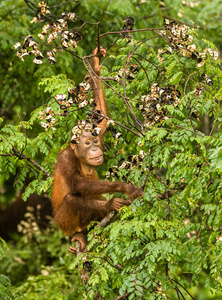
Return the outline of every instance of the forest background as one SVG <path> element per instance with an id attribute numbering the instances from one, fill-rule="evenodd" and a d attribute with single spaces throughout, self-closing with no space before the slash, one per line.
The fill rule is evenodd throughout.
<path id="1" fill-rule="evenodd" d="M 47 226 L 40 226 L 37 213 L 30 209 L 18 227 L 18 231 L 0 240 L 0 299 L 117 299 L 221 299 L 222 239 L 221 173 L 222 163 L 222 138 L 220 126 L 222 118 L 221 103 L 221 78 L 220 55 L 222 48 L 221 15 L 222 8 L 221 1 L 151 1 L 131 0 L 53 1 L 48 2 L 50 12 L 55 20 L 64 12 L 73 12 L 79 17 L 69 24 L 70 28 L 77 28 L 82 38 L 75 48 L 66 48 L 55 55 L 56 64 L 50 64 L 51 60 L 44 59 L 42 64 L 33 63 L 33 55 L 20 60 L 13 46 L 18 42 L 23 43 L 25 36 L 32 35 L 37 41 L 44 22 L 31 23 L 37 9 L 38 1 L 4 0 L 0 4 L 0 47 L 1 77 L 0 116 L 1 127 L 0 138 L 0 201 L 1 205 L 0 216 L 1 232 L 9 229 L 12 215 L 5 215 L 8 204 L 21 197 L 26 201 L 34 192 L 47 199 L 51 192 L 53 170 L 58 151 L 67 145 L 72 128 L 79 119 L 83 119 L 90 106 L 69 108 L 67 116 L 59 115 L 59 106 L 54 99 L 55 94 L 67 94 L 68 86 L 73 88 L 83 81 L 87 71 L 82 58 L 90 54 L 99 42 L 104 48 L 108 48 L 107 55 L 103 62 L 102 76 L 106 90 L 106 96 L 110 111 L 110 118 L 116 122 L 115 129 L 106 135 L 106 164 L 98 170 L 100 178 L 106 179 L 110 169 L 109 180 L 115 177 L 144 187 L 144 198 L 136 200 L 129 208 L 124 208 L 113 222 L 104 229 L 94 228 L 90 235 L 91 240 L 87 260 L 92 262 L 88 283 L 84 286 L 78 271 L 82 269 L 82 255 L 76 257 L 68 252 L 69 240 L 56 228 L 51 218 Z M 163 89 L 170 85 L 172 90 L 181 94 L 177 103 L 162 103 L 157 112 L 161 114 L 161 118 L 146 113 L 142 96 L 151 94 L 156 84 Z M 192 57 L 172 46 L 163 19 L 177 22 L 178 26 L 186 25 L 193 40 L 189 45 L 196 44 Z M 130 42 L 126 34 L 112 33 L 122 31 L 125 19 L 130 16 L 135 20 Z M 56 122 L 52 124 L 38 117 L 50 106 L 54 110 Z M 133 156 L 129 169 L 121 164 Z M 129 70 L 132 63 L 137 66 L 135 72 L 129 76 Z M 51 46 L 41 44 L 45 56 Z M 46 131 L 39 123 L 44 122 L 49 127 Z M 148 118 L 153 119 L 148 127 Z"/>

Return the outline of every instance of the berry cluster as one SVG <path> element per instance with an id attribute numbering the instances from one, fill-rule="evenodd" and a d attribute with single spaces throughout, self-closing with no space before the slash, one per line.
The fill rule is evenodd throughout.
<path id="1" fill-rule="evenodd" d="M 72 136 L 70 142 L 73 144 L 78 144 L 80 140 L 80 136 L 82 135 L 83 131 L 90 132 L 94 136 L 98 136 L 101 131 L 101 128 L 97 126 L 98 125 L 93 122 L 92 123 L 92 119 L 88 118 L 85 120 L 79 121 L 79 122 L 74 128 L 73 126 L 72 132 Z"/>
<path id="2" fill-rule="evenodd" d="M 115 179 L 119 179 L 119 172 L 124 169 L 125 170 L 130 170 L 128 171 L 136 170 L 138 169 L 142 171 L 142 174 L 146 172 L 147 170 L 147 168 L 145 168 L 142 166 L 143 160 L 144 159 L 146 155 L 143 150 L 140 150 L 139 155 L 132 155 L 127 158 L 122 158 L 119 162 L 117 166 L 112 166 L 106 174 L 106 178 L 109 179 L 111 178 L 109 177 L 114 177 Z M 126 180 L 128 179 L 124 176 L 123 175 L 122 180 Z"/>
<path id="3" fill-rule="evenodd" d="M 50 44 L 56 39 L 60 38 L 60 42 L 63 48 L 68 48 L 68 47 L 72 48 L 76 48 L 77 44 L 77 42 L 81 40 L 82 39 L 81 35 L 77 32 L 73 31 L 72 30 L 68 31 L 68 26 L 67 19 L 71 20 L 73 21 L 75 17 L 75 14 L 70 12 L 71 13 L 64 13 L 66 12 L 62 13 L 62 18 L 58 20 L 55 22 L 50 23 L 43 26 L 42 31 L 38 36 L 40 39 L 45 40 L 46 35 L 47 37 L 47 43 Z"/>
<path id="4" fill-rule="evenodd" d="M 66 94 L 57 94 L 54 98 L 57 103 L 58 103 L 59 107 L 59 115 L 67 116 L 69 107 L 74 104 L 81 108 L 88 104 L 87 97 L 88 97 L 88 93 L 90 90 L 90 84 L 87 82 L 82 82 L 75 88 L 68 87 L 68 98 Z M 50 107 L 47 107 L 45 111 L 40 111 L 39 114 L 39 119 L 44 119 L 47 121 L 45 122 L 41 122 L 41 126 L 45 128 L 46 129 L 50 128 L 54 129 L 56 128 L 52 127 L 55 123 L 55 115 L 51 109 Z M 89 103 L 91 107 L 95 107 L 95 100 L 90 98 Z M 93 118 L 97 123 L 102 122 L 100 121 L 101 117 L 95 115 Z M 100 110 L 95 112 L 100 113 Z"/>
<path id="5" fill-rule="evenodd" d="M 68 100 L 66 94 L 58 94 L 54 97 L 56 101 L 60 106 L 59 114 L 67 115 L 68 111 L 67 110 L 71 105 L 72 104 L 79 104 L 77 105 L 81 108 L 87 105 L 88 103 L 87 99 L 88 95 L 88 93 L 90 90 L 90 84 L 86 82 L 82 82 L 75 87 L 77 88 L 73 88 L 69 87 L 68 90 Z"/>
<path id="6" fill-rule="evenodd" d="M 201 76 L 202 81 L 200 83 L 196 84 L 194 91 L 194 95 L 197 97 L 201 95 L 205 89 L 205 85 L 207 84 L 208 86 L 212 86 L 213 84 L 212 80 L 211 79 L 207 74 L 203 73 Z"/>
<path id="7" fill-rule="evenodd" d="M 88 93 L 90 90 L 90 85 L 89 83 L 84 81 L 76 86 L 76 88 L 68 88 L 68 95 L 72 103 L 79 104 L 79 107 L 82 107 L 86 105 L 87 103 L 87 99 Z"/>
<path id="8" fill-rule="evenodd" d="M 183 25 L 176 23 L 178 22 L 173 21 L 171 22 L 167 19 L 165 19 L 164 22 L 165 29 L 168 30 L 169 34 L 168 40 L 169 38 L 170 43 L 176 47 L 180 48 L 180 46 L 186 46 L 192 42 L 193 38 L 192 36 L 188 34 L 189 32 L 189 27 L 183 24 Z"/>
<path id="9" fill-rule="evenodd" d="M 45 119 L 46 122 L 41 122 L 40 125 L 47 130 L 47 129 L 52 128 L 54 130 L 56 129 L 52 126 L 55 124 L 56 120 L 54 117 L 54 114 L 50 107 L 47 107 L 45 111 L 40 111 L 39 113 L 39 117 L 37 118 L 41 119 Z"/>
<path id="10" fill-rule="evenodd" d="M 68 48 L 73 49 L 77 47 L 77 43 L 83 38 L 75 29 L 68 30 L 68 20 L 73 22 L 76 16 L 75 13 L 69 12 L 70 13 L 63 12 L 61 18 L 56 21 L 49 24 L 45 24 L 42 28 L 42 32 L 38 36 L 43 42 L 47 38 L 46 42 L 50 45 L 56 40 L 61 44 L 61 48 L 57 49 L 55 48 L 47 52 L 47 58 L 50 62 L 50 64 L 56 64 L 55 56 L 56 52 Z M 42 64 L 44 58 L 45 58 L 38 48 L 38 42 L 30 35 L 25 38 L 23 45 L 21 47 L 21 43 L 17 43 L 13 46 L 17 51 L 17 56 L 24 62 L 24 56 L 28 56 L 34 53 L 35 59 L 34 57 L 33 62 L 37 64 Z M 38 5 L 38 9 L 36 13 L 36 17 L 30 22 L 35 23 L 38 21 L 44 21 L 47 19 L 45 15 L 51 13 L 48 9 L 48 3 L 44 1 L 40 1 Z"/>
<path id="11" fill-rule="evenodd" d="M 200 5 L 201 1 L 196 1 L 194 2 L 190 1 L 192 2 L 188 1 L 182 1 L 182 5 L 185 6 L 192 8 L 196 7 Z"/>
<path id="12" fill-rule="evenodd" d="M 189 27 L 185 25 L 178 24 L 177 22 L 173 21 L 171 22 L 167 19 L 164 20 L 164 25 L 166 30 L 160 32 L 162 36 L 166 37 L 167 39 L 171 45 L 167 50 L 161 49 L 158 50 L 158 54 L 157 57 L 160 63 L 162 64 L 164 60 L 163 54 L 171 54 L 173 50 L 178 52 L 181 55 L 185 57 L 190 58 L 197 61 L 197 67 L 202 67 L 204 64 L 207 57 L 208 52 L 210 56 L 214 57 L 215 61 L 218 57 L 218 51 L 213 50 L 209 48 L 207 48 L 201 53 L 198 52 L 195 44 L 192 44 L 193 38 L 194 37 L 189 34 Z M 166 35 L 168 31 L 169 35 Z"/>
<path id="13" fill-rule="evenodd" d="M 114 126 L 115 126 L 115 122 L 113 120 L 109 119 L 106 124 L 106 130 L 107 132 L 111 132 L 112 135 L 116 140 L 122 136 L 123 135 L 119 132 L 117 130 Z"/>
<path id="14" fill-rule="evenodd" d="M 129 68 L 130 69 L 126 69 L 124 74 L 124 71 L 124 69 L 120 69 L 118 74 L 114 77 L 115 81 L 119 82 L 120 79 L 124 77 L 124 75 L 125 74 L 125 78 L 128 80 L 132 80 L 135 79 L 135 76 L 139 71 L 138 65 L 134 64 L 131 64 Z"/>
<path id="15" fill-rule="evenodd" d="M 125 31 L 132 30 L 134 25 L 134 18 L 133 18 L 129 16 L 130 17 L 126 17 L 124 20 L 124 22 L 123 31 Z M 130 42 L 131 40 L 131 33 L 129 32 L 125 33 L 123 33 L 122 36 L 126 38 L 127 42 Z"/>
<path id="16" fill-rule="evenodd" d="M 141 102 L 137 104 L 137 107 L 141 112 L 144 118 L 144 125 L 147 127 L 152 126 L 164 120 L 168 119 L 167 115 L 166 117 L 167 111 L 165 105 L 171 105 L 176 106 L 179 104 L 180 100 L 181 93 L 176 88 L 174 85 L 168 85 L 165 87 L 160 87 L 159 88 L 158 83 L 154 83 L 151 88 L 151 94 L 145 95 L 141 97 Z"/>
<path id="17" fill-rule="evenodd" d="M 31 35 L 29 35 L 25 37 L 23 45 L 21 47 L 21 43 L 16 43 L 13 48 L 17 50 L 17 56 L 22 60 L 20 61 L 24 61 L 24 57 L 27 56 L 34 54 L 35 58 L 34 57 L 33 62 L 37 64 L 41 64 L 42 62 L 41 58 L 42 59 L 44 58 L 43 54 L 39 51 L 37 43 L 36 43 Z"/>
<path id="18" fill-rule="evenodd" d="M 48 2 L 44 1 L 40 1 L 38 4 L 38 8 L 36 12 L 36 18 L 35 16 L 31 22 L 32 23 L 36 23 L 37 21 L 44 22 L 47 14 L 50 14 L 49 5 L 48 7 Z"/>

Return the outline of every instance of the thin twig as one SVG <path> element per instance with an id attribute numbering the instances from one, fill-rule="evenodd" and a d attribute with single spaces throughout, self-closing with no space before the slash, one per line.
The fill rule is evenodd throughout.
<path id="1" fill-rule="evenodd" d="M 85 269 L 81 267 L 79 263 L 78 262 L 78 267 L 79 271 L 82 281 L 84 288 L 88 281 L 90 277 L 90 275 Z M 84 254 L 81 251 L 81 243 L 78 241 L 76 241 L 76 255 L 77 257 L 82 254 Z M 83 256 L 81 259 L 82 263 L 87 260 L 86 256 Z"/>
<path id="2" fill-rule="evenodd" d="M 0 154 L 0 156 L 4 157 L 11 156 L 9 157 L 16 156 L 18 155 L 16 154 L 12 154 L 8 153 L 10 154 Z"/>
<path id="3" fill-rule="evenodd" d="M 38 7 L 32 2 L 28 0 L 24 0 L 26 4 L 29 8 L 35 12 L 36 12 L 36 10 Z M 31 7 L 33 6 L 36 8 Z"/>
<path id="4" fill-rule="evenodd" d="M 187 23 L 177 19 L 171 17 L 167 15 L 163 15 L 163 18 L 171 20 L 181 24 L 183 24 L 189 27 L 197 29 L 199 28 L 200 29 L 205 29 L 201 26 L 196 26 L 192 24 Z"/>
<path id="5" fill-rule="evenodd" d="M 15 155 L 19 158 L 22 158 L 26 160 L 36 166 L 45 174 L 49 177 L 51 177 L 51 175 L 40 165 L 35 161 L 21 152 L 13 146 L 12 149 L 13 147 L 13 151 Z"/>
<path id="6" fill-rule="evenodd" d="M 161 30 L 165 28 L 154 28 L 156 29 L 152 28 L 143 28 L 145 29 L 130 30 L 123 30 L 119 31 L 107 32 L 99 36 L 100 38 L 108 34 L 114 34 L 129 33 L 135 32 L 146 31 L 150 31 Z"/>
<path id="7" fill-rule="evenodd" d="M 2 154 L 0 154 L 0 156 L 6 157 L 8 156 L 10 157 L 15 156 L 19 158 L 20 159 L 24 159 L 26 160 L 37 167 L 46 175 L 48 176 L 46 177 L 51 177 L 51 175 L 40 165 L 35 161 L 23 153 L 19 151 L 16 147 L 12 146 L 12 149 L 14 153 Z"/>
<path id="8" fill-rule="evenodd" d="M 195 72 L 189 75 L 185 83 L 184 88 L 184 99 L 187 107 L 189 111 L 189 117 L 191 125 L 193 128 L 195 135 L 196 137 L 196 128 L 194 127 L 191 114 L 193 113 L 191 113 L 191 109 L 190 104 L 189 106 L 186 98 L 186 89 L 189 79 L 190 81 L 191 76 L 196 74 L 200 72 L 198 71 L 199 72 Z"/>
<path id="9" fill-rule="evenodd" d="M 125 102 L 128 100 L 128 99 L 129 98 L 125 97 L 118 92 L 111 86 L 107 83 L 100 77 L 97 75 L 91 67 L 89 64 L 89 68 L 87 66 L 84 60 L 86 58 L 90 57 L 92 56 L 87 56 L 82 58 L 82 61 L 86 69 L 90 75 L 90 77 L 91 77 L 93 81 L 94 79 L 91 73 L 91 72 L 102 82 L 107 86 L 110 88 L 118 95 L 122 98 L 123 98 Z M 137 134 L 137 133 L 132 130 L 131 130 L 123 125 L 117 122 L 115 122 L 115 123 L 124 128 L 132 132 L 136 135 L 140 137 L 141 136 Z M 133 109 L 132 111 L 132 107 L 131 110 L 130 110 L 132 114 L 134 114 Z M 108 117 L 101 115 L 104 117 L 108 119 Z M 141 134 L 143 135 L 142 132 Z M 90 70 L 88 69 L 90 68 Z"/>
<path id="10" fill-rule="evenodd" d="M 107 47 L 106 50 L 107 51 L 113 46 L 117 46 L 115 45 L 118 40 L 119 39 L 121 35 L 119 35 L 114 42 Z"/>
<path id="11" fill-rule="evenodd" d="M 94 227 L 96 227 L 103 228 L 107 226 L 110 222 L 113 217 L 117 214 L 117 211 L 112 211 L 110 212 L 101 220 L 99 224 Z"/>
<path id="12" fill-rule="evenodd" d="M 187 289 L 178 282 L 172 278 L 170 279 L 173 281 L 184 289 L 192 299 L 193 300 L 195 300 L 192 295 L 191 295 Z"/>
<path id="13" fill-rule="evenodd" d="M 175 124 L 176 127 L 189 131 L 193 133 L 202 137 L 206 137 L 205 136 L 199 133 L 195 132 L 194 131 L 179 125 L 177 125 Z"/>
<path id="14" fill-rule="evenodd" d="M 98 22 L 98 28 L 97 37 L 97 41 L 98 55 L 100 52 L 100 40 L 99 36 L 100 32 L 100 22 Z"/>
<path id="15" fill-rule="evenodd" d="M 98 25 L 98 23 L 93 23 L 85 21 L 85 20 L 78 16 L 75 17 L 77 18 L 89 25 Z"/>
<path id="16" fill-rule="evenodd" d="M 185 298 L 182 293 L 178 287 L 176 287 L 176 288 L 181 296 L 183 296 L 181 297 L 185 300 Z"/>
<path id="17" fill-rule="evenodd" d="M 138 53 L 134 53 L 134 55 L 137 55 L 141 57 L 145 60 L 151 64 L 156 68 L 158 69 L 159 73 L 161 73 L 161 71 L 157 65 L 151 61 L 149 60 L 145 57 Z"/>
<path id="18" fill-rule="evenodd" d="M 26 139 L 25 140 L 25 144 L 22 151 L 20 152 L 24 153 L 22 152 L 26 149 L 27 143 L 27 136 L 26 131 L 24 127 L 23 123 L 19 114 L 17 113 L 18 116 L 22 127 L 22 129 Z"/>
<path id="19" fill-rule="evenodd" d="M 128 56 L 126 65 L 125 66 L 123 72 L 123 86 L 124 98 L 123 98 L 125 103 L 130 111 L 130 112 L 132 116 L 136 122 L 140 127 L 140 129 L 142 124 L 141 122 L 136 116 L 133 110 L 131 105 L 127 99 L 126 92 L 126 70 L 128 66 L 130 59 L 131 54 L 130 56 Z"/>
<path id="20" fill-rule="evenodd" d="M 115 122 L 114 123 L 123 128 L 127 130 L 128 131 L 132 132 L 134 134 L 139 137 L 141 137 L 141 135 L 144 136 L 144 134 L 140 132 L 140 134 L 137 133 L 133 130 L 114 120 L 111 120 Z M 110 118 L 102 114 L 95 112 L 93 113 L 107 119 L 108 121 Z M 91 112 L 93 111 L 86 108 L 82 108 L 87 111 Z M 137 130 L 139 131 L 138 128 Z"/>
<path id="21" fill-rule="evenodd" d="M 153 174 L 167 189 L 167 185 L 166 184 L 158 174 L 154 173 Z"/>
<path id="22" fill-rule="evenodd" d="M 179 290 L 175 285 L 175 288 L 174 288 L 177 294 L 178 300 L 180 300 L 180 297 Z"/>
<path id="23" fill-rule="evenodd" d="M 124 299 L 130 295 L 130 293 L 126 292 L 128 293 L 126 293 L 123 295 L 117 296 L 119 297 L 114 298 L 114 300 L 117 300 Z"/>
<path id="24" fill-rule="evenodd" d="M 57 5 L 50 6 L 50 8 L 54 7 L 52 8 L 56 7 L 57 8 L 62 6 L 68 3 L 72 2 L 72 0 L 69 0 L 67 1 Z M 74 9 L 80 5 L 79 2 Z"/>
<path id="25" fill-rule="evenodd" d="M 165 193 L 166 198 L 167 202 L 167 221 L 171 220 L 170 219 L 170 205 L 169 194 L 169 190 L 167 189 Z"/>
<path id="26" fill-rule="evenodd" d="M 135 61 L 136 59 L 136 61 L 140 66 L 143 70 L 147 79 L 149 86 L 151 86 L 150 80 L 147 73 L 146 69 L 142 66 L 142 64 L 138 59 L 133 56 L 132 57 Z"/>
<path id="27" fill-rule="evenodd" d="M 126 114 L 127 118 L 127 122 L 122 115 L 118 112 L 118 114 L 121 118 L 125 124 L 129 125 L 135 128 L 135 130 L 137 130 L 140 134 L 140 132 L 137 127 L 132 124 L 129 120 L 128 113 L 126 109 L 126 107 L 124 107 Z"/>

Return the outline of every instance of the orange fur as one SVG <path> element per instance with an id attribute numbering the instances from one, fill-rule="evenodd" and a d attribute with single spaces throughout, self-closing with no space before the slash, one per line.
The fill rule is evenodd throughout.
<path id="1" fill-rule="evenodd" d="M 111 182 L 99 180 L 94 166 L 101 164 L 103 160 L 103 135 L 106 129 L 106 119 L 99 125 L 103 130 L 97 138 L 88 133 L 83 133 L 80 137 L 80 141 L 78 145 L 69 144 L 71 145 L 59 154 L 54 173 L 54 182 L 52 196 L 52 202 L 54 214 L 54 219 L 57 224 L 65 234 L 70 236 L 74 235 L 73 240 L 79 240 L 82 249 L 86 248 L 86 241 L 83 237 L 87 227 L 91 221 L 98 221 L 105 217 L 108 212 L 112 210 L 117 210 L 125 205 L 129 205 L 131 202 L 118 198 L 114 198 L 109 201 L 104 201 L 101 194 L 108 193 L 120 192 L 128 194 L 131 200 L 143 194 L 142 190 L 135 186 L 120 182 Z M 95 110 L 99 109 L 107 117 L 108 111 L 105 99 L 101 80 L 93 74 L 93 81 L 94 95 L 97 105 Z M 93 70 L 99 78 L 101 75 L 101 67 L 99 64 L 99 57 L 92 57 L 90 64 Z M 70 251 L 75 253 L 75 248 L 71 247 Z M 101 49 L 102 56 L 105 50 Z M 98 53 L 94 51 L 94 56 Z"/>

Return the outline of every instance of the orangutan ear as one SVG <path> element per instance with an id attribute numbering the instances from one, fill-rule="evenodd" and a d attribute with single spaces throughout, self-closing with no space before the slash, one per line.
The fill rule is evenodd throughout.
<path id="1" fill-rule="evenodd" d="M 70 146 L 74 151 L 76 148 L 76 144 L 70 142 Z"/>

